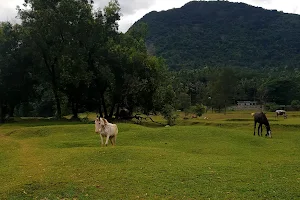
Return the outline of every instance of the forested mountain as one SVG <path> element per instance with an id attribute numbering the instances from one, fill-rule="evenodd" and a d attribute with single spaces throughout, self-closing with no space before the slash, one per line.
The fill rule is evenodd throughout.
<path id="1" fill-rule="evenodd" d="M 275 67 L 289 67 L 293 68 L 299 66 L 300 56 L 300 16 L 251 6 L 243 3 L 235 3 L 224 1 L 192 1 L 180 8 L 159 12 L 150 12 L 132 26 L 129 31 L 133 29 L 142 22 L 148 24 L 148 34 L 146 38 L 147 46 L 150 53 L 163 57 L 171 68 L 175 69 L 190 68 L 200 68 L 206 66 L 219 66 L 248 67 L 256 69 Z"/>

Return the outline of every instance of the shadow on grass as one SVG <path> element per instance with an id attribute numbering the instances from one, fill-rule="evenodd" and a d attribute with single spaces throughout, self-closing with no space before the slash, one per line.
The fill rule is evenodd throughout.
<path id="1" fill-rule="evenodd" d="M 26 127 L 41 126 L 62 125 L 66 125 L 83 124 L 89 124 L 94 123 L 94 121 L 90 121 L 74 120 L 64 118 L 60 119 L 50 118 L 42 118 L 36 117 L 38 118 L 14 118 L 10 120 L 5 123 L 0 124 L 0 126 L 13 126 L 17 125 Z"/>
<path id="2" fill-rule="evenodd" d="M 232 119 L 226 119 L 223 121 L 244 121 L 253 122 L 253 119 L 241 118 L 234 118 Z M 274 119 L 268 119 L 268 121 L 278 121 L 280 120 Z"/>

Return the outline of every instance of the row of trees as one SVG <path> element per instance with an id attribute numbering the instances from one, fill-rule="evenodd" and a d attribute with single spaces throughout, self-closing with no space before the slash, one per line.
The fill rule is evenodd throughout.
<path id="1" fill-rule="evenodd" d="M 259 103 L 264 105 L 269 104 L 274 105 L 269 109 L 279 109 L 281 105 L 292 105 L 292 109 L 296 109 L 300 98 L 300 73 L 296 70 L 290 70 L 274 67 L 273 71 L 267 70 L 260 70 L 246 69 L 227 67 L 220 68 L 218 67 L 204 67 L 204 68 L 193 70 L 181 70 L 175 73 L 177 78 L 176 85 L 177 91 L 182 94 L 188 94 L 192 105 L 196 104 L 200 102 L 219 111 L 224 110 L 226 113 L 226 108 L 232 105 L 236 105 L 236 101 L 243 100 L 258 101 Z"/>
<path id="2" fill-rule="evenodd" d="M 36 0 L 28 0 L 24 2 L 25 9 L 19 8 L 19 14 L 22 24 L 13 25 L 7 22 L 0 25 L 0 90 L 1 94 L 0 105 L 0 111 L 2 122 L 5 115 L 13 116 L 14 113 L 21 115 L 50 116 L 54 114 L 59 118 L 71 110 L 74 118 L 78 118 L 78 112 L 84 110 L 97 111 L 107 117 L 111 117 L 124 105 L 132 111 L 137 107 L 143 108 L 143 112 L 148 112 L 162 102 L 154 102 L 152 96 L 161 96 L 157 93 L 166 81 L 167 70 L 162 60 L 147 54 L 144 42 L 145 26 L 141 25 L 139 29 L 126 34 L 118 32 L 118 21 L 120 17 L 120 7 L 118 1 L 113 0 L 103 9 L 94 11 L 93 3 L 83 0 L 56 0 L 52 1 Z"/>
<path id="3" fill-rule="evenodd" d="M 121 108 L 126 107 L 130 112 L 139 111 L 146 114 L 160 112 L 171 124 L 175 117 L 174 111 L 178 109 L 188 110 L 192 105 L 199 116 L 203 110 L 203 105 L 220 110 L 234 104 L 238 100 L 257 100 L 261 102 L 275 102 L 279 104 L 289 104 L 294 100 L 300 99 L 300 72 L 273 68 L 273 71 L 257 71 L 244 68 L 216 67 L 206 67 L 194 70 L 169 71 L 163 60 L 148 54 L 145 42 L 147 28 L 144 23 L 131 29 L 125 34 L 118 32 L 118 22 L 120 18 L 120 7 L 118 1 L 113 0 L 103 9 L 95 9 L 92 2 L 84 0 L 26 0 L 23 9 L 19 8 L 19 17 L 23 23 L 13 25 L 7 22 L 0 23 L 0 120 L 4 121 L 5 116 L 55 116 L 59 118 L 72 112 L 73 118 L 78 118 L 78 113 L 88 111 L 97 112 L 107 118 L 118 117 Z"/>

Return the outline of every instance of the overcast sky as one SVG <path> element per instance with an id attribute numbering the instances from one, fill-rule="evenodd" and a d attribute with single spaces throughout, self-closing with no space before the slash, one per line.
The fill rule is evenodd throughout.
<path id="1" fill-rule="evenodd" d="M 121 7 L 121 11 L 122 15 L 121 19 L 119 23 L 121 31 L 125 32 L 134 22 L 138 20 L 142 17 L 149 12 L 154 10 L 158 11 L 176 8 L 180 7 L 192 0 L 119 0 Z M 283 12 L 300 14 L 300 0 L 229 0 L 235 2 L 243 2 L 252 5 L 262 7 L 268 9 L 275 9 Z M 7 21 L 16 22 L 15 15 L 16 17 L 16 6 L 23 4 L 24 0 L 0 0 L 0 21 Z M 109 0 L 94 0 L 96 7 L 102 8 L 107 5 Z"/>

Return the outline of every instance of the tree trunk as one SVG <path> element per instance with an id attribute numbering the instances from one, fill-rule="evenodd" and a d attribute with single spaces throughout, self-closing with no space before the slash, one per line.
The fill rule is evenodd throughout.
<path id="1" fill-rule="evenodd" d="M 61 107 L 60 98 L 59 98 L 57 82 L 56 77 L 56 72 L 55 67 L 57 64 L 58 58 L 56 57 L 52 65 L 50 65 L 48 61 L 46 52 L 42 49 L 42 52 L 45 64 L 50 76 L 51 76 L 52 89 L 55 97 L 57 113 L 56 112 L 56 117 L 59 119 L 61 119 Z"/>
<path id="2" fill-rule="evenodd" d="M 78 104 L 74 102 L 72 102 L 72 115 L 73 113 L 72 119 L 77 119 L 75 120 L 79 119 L 78 116 Z"/>
<path id="3" fill-rule="evenodd" d="M 103 118 L 102 107 L 101 100 L 100 98 L 99 102 L 98 106 L 99 104 L 99 109 L 98 107 L 99 111 L 99 114 L 101 118 Z"/>
<path id="4" fill-rule="evenodd" d="M 3 118 L 3 114 L 2 111 L 3 113 L 2 104 L 0 101 L 0 123 L 3 123 L 4 122 Z"/>
<path id="5" fill-rule="evenodd" d="M 9 117 L 14 117 L 14 113 L 15 105 L 10 105 L 9 110 Z"/>
<path id="6" fill-rule="evenodd" d="M 102 92 L 101 97 L 102 102 L 104 113 L 104 117 L 108 117 L 107 110 L 104 97 L 104 95 Z"/>
<path id="7" fill-rule="evenodd" d="M 115 118 L 116 117 L 117 120 L 119 117 L 120 104 L 118 104 L 116 114 Z"/>
<path id="8" fill-rule="evenodd" d="M 109 116 L 109 118 L 112 118 L 113 116 L 115 105 L 115 103 L 113 103 L 111 109 Z"/>
<path id="9" fill-rule="evenodd" d="M 61 119 L 61 104 L 60 99 L 58 93 L 58 91 L 55 85 L 53 85 L 53 92 L 55 97 L 56 105 L 56 110 L 57 114 L 56 112 L 56 117 L 59 119 Z"/>

